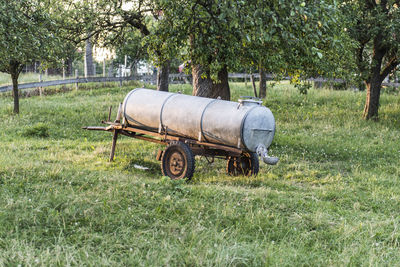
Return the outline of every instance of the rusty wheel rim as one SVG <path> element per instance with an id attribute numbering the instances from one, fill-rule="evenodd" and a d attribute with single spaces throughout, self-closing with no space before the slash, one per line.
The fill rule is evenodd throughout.
<path id="1" fill-rule="evenodd" d="M 184 172 L 185 168 L 185 161 L 183 156 L 180 152 L 176 151 L 170 155 L 168 163 L 170 172 L 173 176 L 178 177 Z"/>
<path id="2" fill-rule="evenodd" d="M 228 173 L 235 176 L 242 175 L 248 176 L 251 172 L 251 170 L 252 166 L 250 157 L 247 156 L 247 154 L 245 154 L 238 157 L 231 158 L 231 160 L 228 164 Z"/>

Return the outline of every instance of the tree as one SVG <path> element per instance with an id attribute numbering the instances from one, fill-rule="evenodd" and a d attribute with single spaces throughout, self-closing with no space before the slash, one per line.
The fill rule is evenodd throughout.
<path id="1" fill-rule="evenodd" d="M 14 109 L 14 113 L 19 114 L 19 108 L 18 78 L 24 64 L 31 63 L 37 60 L 44 62 L 48 62 L 57 58 L 55 50 L 62 47 L 62 42 L 58 39 L 55 26 L 49 14 L 46 10 L 50 6 L 44 1 L 22 0 L 18 1 L 0 1 L 0 71 L 11 75 L 13 87 Z"/>
<path id="2" fill-rule="evenodd" d="M 330 77 L 339 75 L 339 68 L 337 68 L 339 53 L 343 55 L 343 49 L 347 43 L 344 38 L 339 38 L 341 34 L 341 29 L 337 24 L 337 8 L 331 3 L 317 0 L 313 1 L 293 0 L 289 1 L 277 0 L 266 1 L 258 0 L 248 0 L 245 11 L 241 11 L 249 14 L 241 24 L 249 26 L 244 27 L 244 34 L 242 58 L 242 64 L 250 64 L 250 68 L 258 68 L 260 75 L 260 97 L 266 97 L 266 72 L 274 73 L 278 78 L 282 75 L 300 76 L 305 78 L 319 76 Z"/>
<path id="3" fill-rule="evenodd" d="M 168 0 L 166 1 L 157 1 L 157 7 L 163 11 L 164 18 L 160 23 L 158 36 L 165 42 L 177 48 L 183 60 L 191 64 L 193 80 L 193 95 L 212 97 L 216 97 L 220 96 L 223 99 L 230 99 L 230 90 L 228 80 L 228 69 L 232 69 L 236 67 L 238 55 L 242 44 L 241 40 L 242 36 L 240 21 L 241 16 L 247 15 L 240 13 L 240 8 L 246 5 L 245 1 L 234 1 L 228 0 L 220 1 L 214 0 L 210 1 L 198 0 L 185 1 L 181 0 L 177 1 Z"/>
<path id="4" fill-rule="evenodd" d="M 319 75 L 327 73 L 331 75 L 335 69 L 332 63 L 338 59 L 331 56 L 331 52 L 338 49 L 340 43 L 337 34 L 335 7 L 323 1 L 316 0 L 312 1 L 294 0 L 289 1 L 279 0 L 264 1 L 260 0 L 236 1 L 231 0 L 217 1 L 193 0 L 187 1 L 159 0 L 159 8 L 163 10 L 165 17 L 161 23 L 163 26 L 159 38 L 175 40 L 175 45 L 181 49 L 183 59 L 191 62 L 193 79 L 193 94 L 212 97 L 220 96 L 225 99 L 229 99 L 228 69 L 232 71 L 245 68 L 258 68 L 263 78 L 266 71 L 281 74 L 301 75 L 306 76 Z M 265 80 L 261 79 L 261 97 L 265 96 Z"/>
<path id="5" fill-rule="evenodd" d="M 115 48 L 120 51 L 124 50 L 132 54 L 127 54 L 131 59 L 135 60 L 147 57 L 149 54 L 143 51 L 148 47 L 147 41 L 156 39 L 155 29 L 157 28 L 157 21 L 161 19 L 160 14 L 153 1 L 147 0 L 132 1 L 126 0 L 97 0 L 95 1 L 78 1 L 71 3 L 69 10 L 69 17 L 66 22 L 71 25 L 68 28 L 75 29 L 79 32 L 86 31 L 91 33 L 91 37 L 96 40 L 102 45 Z M 157 50 L 157 46 L 153 45 L 151 53 L 153 61 L 159 66 L 159 75 L 158 90 L 168 90 L 169 59 L 167 55 L 162 54 Z M 157 45 L 166 46 L 158 42 Z M 137 51 L 133 51 L 132 48 L 137 48 Z M 66 4 L 71 1 L 64 0 Z"/>
<path id="6" fill-rule="evenodd" d="M 95 75 L 95 72 L 93 58 L 93 48 L 91 38 L 87 38 L 85 41 L 85 45 L 84 64 L 84 69 L 85 77 L 90 77 Z"/>
<path id="7" fill-rule="evenodd" d="M 143 44 L 143 39 L 141 34 L 139 30 L 135 29 L 126 28 L 125 31 L 128 31 L 124 34 L 124 38 L 116 38 L 112 35 L 108 36 L 106 42 L 116 49 L 116 53 L 117 57 L 116 61 L 119 63 L 124 63 L 126 54 L 128 57 L 128 65 L 130 69 L 133 69 L 139 61 L 144 60 L 148 60 L 149 57 L 147 51 L 147 46 Z"/>
<path id="8" fill-rule="evenodd" d="M 357 0 L 355 1 L 343 1 L 340 7 L 344 15 L 345 25 L 348 36 L 355 42 L 355 46 L 352 50 L 358 69 L 361 78 L 364 82 L 366 86 L 366 100 L 364 108 L 363 117 L 366 119 L 378 120 L 378 114 L 380 94 L 383 80 L 398 68 L 400 61 L 400 0 Z"/>

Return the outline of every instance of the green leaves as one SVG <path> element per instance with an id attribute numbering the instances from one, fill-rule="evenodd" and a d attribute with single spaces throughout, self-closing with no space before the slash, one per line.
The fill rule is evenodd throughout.
<path id="1" fill-rule="evenodd" d="M 37 60 L 44 61 L 51 61 L 57 58 L 57 52 L 62 51 L 64 42 L 58 36 L 59 28 L 54 22 L 49 13 L 48 6 L 45 5 L 43 1 L 22 0 L 20 1 L 2 1 L 0 4 L 0 71 L 10 73 L 10 66 L 11 62 L 17 62 L 21 65 Z"/>
<path id="2" fill-rule="evenodd" d="M 315 47 L 311 47 L 313 48 L 311 49 L 313 54 L 315 55 L 320 59 L 322 59 L 323 56 L 319 49 Z"/>
<path id="3" fill-rule="evenodd" d="M 246 56 L 252 59 L 251 61 L 260 62 L 269 72 L 280 73 L 286 73 L 301 72 L 305 75 L 319 75 L 329 69 L 334 69 L 334 62 L 328 61 L 324 54 L 333 52 L 328 50 L 336 46 L 332 42 L 337 26 L 333 23 L 337 15 L 335 9 L 333 9 L 327 4 L 323 2 L 283 1 L 262 1 L 253 0 L 248 2 L 247 9 L 248 14 L 255 14 L 248 19 L 254 27 L 245 28 L 251 40 L 247 42 L 247 47 L 252 48 L 246 50 Z"/>

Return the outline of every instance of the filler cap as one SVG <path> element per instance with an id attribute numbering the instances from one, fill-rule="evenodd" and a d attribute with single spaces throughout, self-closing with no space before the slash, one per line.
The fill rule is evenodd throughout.
<path id="1" fill-rule="evenodd" d="M 262 100 L 259 98 L 254 97 L 250 96 L 240 96 L 240 98 L 238 100 L 239 104 L 244 106 L 253 105 L 255 104 L 260 105 L 262 104 Z"/>

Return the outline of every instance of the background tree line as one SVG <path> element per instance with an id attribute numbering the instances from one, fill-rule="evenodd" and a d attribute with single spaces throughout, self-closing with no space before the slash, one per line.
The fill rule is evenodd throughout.
<path id="1" fill-rule="evenodd" d="M 18 77 L 24 65 L 39 60 L 46 66 L 68 61 L 68 57 L 79 47 L 92 42 L 111 48 L 136 60 L 146 59 L 152 61 L 158 68 L 158 90 L 168 90 L 168 78 L 171 62 L 177 59 L 185 63 L 193 78 L 193 95 L 231 99 L 227 73 L 244 69 L 260 71 L 260 97 L 266 97 L 266 84 L 265 73 L 273 73 L 277 79 L 283 75 L 290 75 L 295 83 L 310 77 L 341 78 L 349 81 L 362 82 L 366 85 L 366 100 L 363 116 L 367 119 L 378 119 L 379 98 L 384 78 L 395 71 L 399 64 L 400 47 L 399 43 L 400 21 L 399 0 L 367 0 L 349 1 L 293 0 L 289 1 L 279 0 L 264 1 L 260 0 L 135 0 L 87 0 L 83 1 L 61 0 L 20 0 L 0 3 L 0 71 L 10 73 L 13 82 L 14 112 L 19 113 L 18 90 Z"/>

